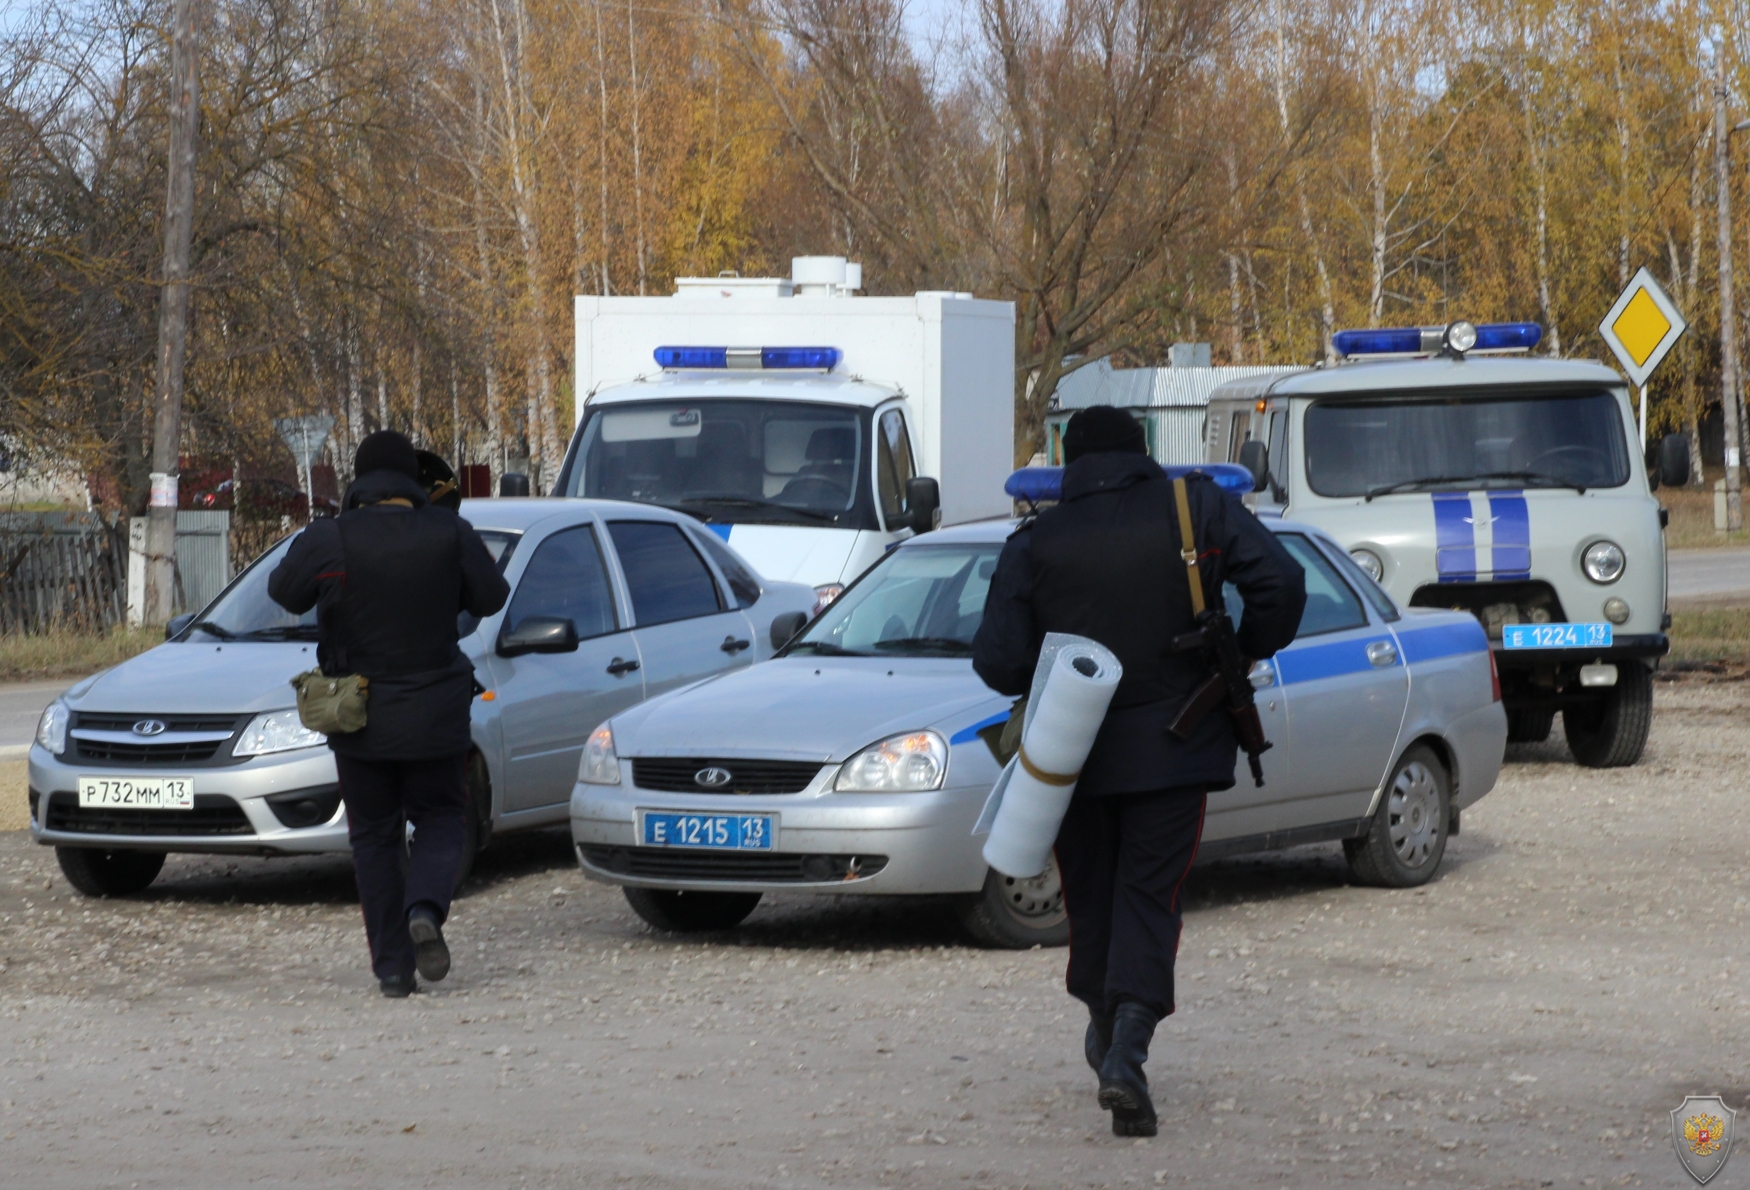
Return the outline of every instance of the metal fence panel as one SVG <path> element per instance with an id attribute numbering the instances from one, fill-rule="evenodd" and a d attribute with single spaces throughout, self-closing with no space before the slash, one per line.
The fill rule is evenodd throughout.
<path id="1" fill-rule="evenodd" d="M 229 530 L 231 514 L 227 511 L 184 511 L 176 512 L 176 611 L 199 611 L 221 592 L 231 578 Z"/>

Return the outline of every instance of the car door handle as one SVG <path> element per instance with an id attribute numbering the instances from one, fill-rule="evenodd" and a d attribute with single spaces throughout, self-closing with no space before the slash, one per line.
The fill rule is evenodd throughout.
<path id="1" fill-rule="evenodd" d="M 1276 678 L 1274 666 L 1269 660 L 1260 660 L 1254 664 L 1248 675 L 1250 684 L 1254 690 L 1261 690 L 1269 688 L 1275 684 Z"/>
<path id="2" fill-rule="evenodd" d="M 1396 664 L 1398 659 L 1398 653 L 1394 644 L 1389 641 L 1377 640 L 1366 645 L 1366 656 L 1372 666 L 1380 668 L 1388 667 Z"/>
<path id="3" fill-rule="evenodd" d="M 635 659 L 628 660 L 617 657 L 606 667 L 606 672 L 615 676 L 620 676 L 639 669 L 641 665 L 640 661 Z"/>
<path id="4" fill-rule="evenodd" d="M 731 634 L 725 638 L 720 647 L 722 651 L 732 655 L 742 650 L 749 648 L 751 644 L 750 640 L 738 639 Z"/>

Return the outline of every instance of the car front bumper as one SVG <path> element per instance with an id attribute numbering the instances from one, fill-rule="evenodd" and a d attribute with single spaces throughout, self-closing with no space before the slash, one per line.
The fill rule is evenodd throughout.
<path id="1" fill-rule="evenodd" d="M 813 788 L 800 794 L 761 796 L 709 795 L 649 792 L 630 786 L 579 785 L 574 786 L 570 810 L 573 839 L 582 871 L 590 878 L 612 884 L 669 889 L 905 895 L 975 892 L 982 888 L 988 868 L 982 857 L 983 840 L 970 834 L 990 790 L 985 784 L 917 794 L 839 794 Z M 640 810 L 712 815 L 767 814 L 774 819 L 773 849 L 761 853 L 639 845 Z"/>
<path id="2" fill-rule="evenodd" d="M 350 851 L 344 807 L 320 825 L 298 828 L 285 826 L 266 799 L 271 795 L 336 789 L 338 781 L 332 753 L 324 746 L 259 757 L 237 764 L 210 767 L 162 765 L 127 767 L 93 765 L 59 758 L 33 743 L 28 762 L 32 838 L 43 845 L 241 855 L 307 855 Z M 148 810 L 92 815 L 67 812 L 77 801 L 78 779 L 83 776 L 192 776 L 196 811 Z"/>

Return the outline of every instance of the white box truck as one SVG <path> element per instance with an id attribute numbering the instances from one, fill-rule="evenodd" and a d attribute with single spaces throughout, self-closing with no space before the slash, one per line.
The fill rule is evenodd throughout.
<path id="1" fill-rule="evenodd" d="M 672 297 L 575 297 L 576 425 L 554 494 L 654 503 L 695 514 L 768 578 L 809 583 L 828 601 L 898 540 L 933 527 L 1010 513 L 1003 485 L 1013 466 L 1014 305 L 951 292 L 921 292 L 909 297 L 857 297 L 861 267 L 836 256 L 794 259 L 791 278 L 678 278 Z"/>

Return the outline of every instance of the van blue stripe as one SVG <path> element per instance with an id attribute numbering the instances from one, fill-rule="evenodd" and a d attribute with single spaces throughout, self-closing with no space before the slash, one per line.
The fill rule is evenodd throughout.
<path id="1" fill-rule="evenodd" d="M 1417 628 L 1400 629 L 1397 635 L 1405 661 L 1411 665 L 1451 656 L 1486 652 L 1490 645 L 1481 624 L 1472 620 L 1464 623 L 1453 623 Z"/>
<path id="2" fill-rule="evenodd" d="M 1010 717 L 1010 712 L 1005 710 L 969 726 L 954 734 L 949 741 L 952 746 L 970 742 L 978 737 L 978 732 L 991 726 L 1007 722 Z"/>
<path id="3" fill-rule="evenodd" d="M 1470 494 L 1462 492 L 1437 492 L 1432 494 L 1436 534 L 1436 558 L 1437 578 L 1440 583 L 1476 581 L 1477 573 L 1474 526 L 1471 522 Z"/>
<path id="4" fill-rule="evenodd" d="M 707 523 L 705 527 L 718 536 L 726 543 L 729 541 L 731 530 L 734 526 L 730 524 L 711 523 Z"/>
<path id="5" fill-rule="evenodd" d="M 1494 580 L 1526 579 L 1530 577 L 1531 562 L 1528 506 L 1523 494 L 1516 490 L 1489 494 L 1490 515 L 1494 518 L 1493 527 L 1492 567 Z"/>
<path id="6" fill-rule="evenodd" d="M 1284 685 L 1326 679 L 1375 669 L 1366 656 L 1366 647 L 1376 641 L 1389 641 L 1390 637 L 1382 634 L 1364 639 L 1354 639 L 1319 645 L 1292 647 L 1277 654 L 1275 659 L 1280 683 Z"/>

